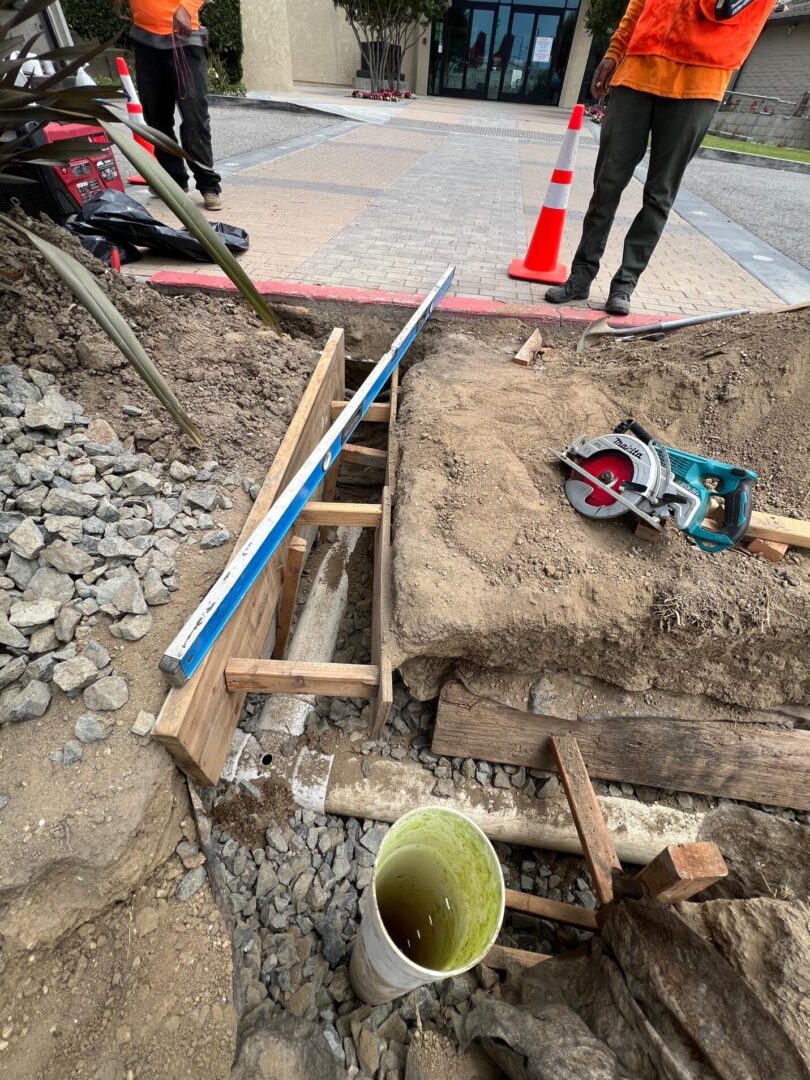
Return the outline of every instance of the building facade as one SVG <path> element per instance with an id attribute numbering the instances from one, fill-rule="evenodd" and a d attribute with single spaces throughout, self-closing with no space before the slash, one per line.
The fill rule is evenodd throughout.
<path id="1" fill-rule="evenodd" d="M 505 0 L 493 2 L 454 0 L 443 18 L 427 29 L 403 59 L 402 72 L 410 88 L 419 93 L 570 107 L 579 99 L 591 51 L 591 39 L 584 27 L 588 0 Z M 352 87 L 360 64 L 360 48 L 342 12 L 329 0 L 241 0 L 245 52 L 243 60 L 245 84 L 250 91 L 290 90 L 296 81 Z"/>

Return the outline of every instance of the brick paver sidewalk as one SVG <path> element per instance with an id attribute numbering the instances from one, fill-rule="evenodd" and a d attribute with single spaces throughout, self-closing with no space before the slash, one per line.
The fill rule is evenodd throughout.
<path id="1" fill-rule="evenodd" d="M 425 293 L 449 263 L 457 265 L 454 293 L 510 301 L 541 302 L 545 287 L 512 280 L 506 274 L 511 259 L 524 252 L 553 168 L 568 116 L 560 110 L 453 99 L 427 98 L 392 107 L 388 123 L 381 123 L 381 107 L 376 102 L 371 124 L 336 117 L 334 126 L 263 155 L 246 155 L 225 163 L 222 220 L 248 229 L 252 246 L 241 262 L 253 278 Z M 635 295 L 634 310 L 640 313 L 693 313 L 744 306 L 765 309 L 780 299 L 675 212 Z M 588 130 L 581 139 L 562 258 L 570 261 L 590 195 L 597 142 Z M 592 307 L 606 295 L 608 282 L 620 261 L 624 230 L 642 203 L 642 185 L 634 179 L 624 197 L 591 300 Z M 168 269 L 212 275 L 211 265 L 149 259 L 132 265 L 132 272 L 142 275 Z M 149 211 L 170 221 L 170 215 L 157 200 L 150 200 Z"/>

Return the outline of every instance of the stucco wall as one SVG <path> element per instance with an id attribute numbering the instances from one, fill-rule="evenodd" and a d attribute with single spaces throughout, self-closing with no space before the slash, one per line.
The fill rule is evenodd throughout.
<path id="1" fill-rule="evenodd" d="M 749 94 L 761 94 L 778 97 L 784 100 L 798 102 L 804 92 L 810 91 L 810 23 L 795 24 L 791 33 L 789 26 L 780 24 L 766 28 L 744 65 L 734 89 Z"/>
<path id="2" fill-rule="evenodd" d="M 277 90 L 288 90 L 292 88 L 293 71 L 287 10 L 287 0 L 241 0 L 242 24 L 244 42 L 243 65 L 245 86 L 250 90 L 268 91 Z"/>

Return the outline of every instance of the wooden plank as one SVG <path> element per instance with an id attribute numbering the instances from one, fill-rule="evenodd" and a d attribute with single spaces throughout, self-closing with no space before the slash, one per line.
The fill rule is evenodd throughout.
<path id="1" fill-rule="evenodd" d="M 387 451 L 350 443 L 346 443 L 340 455 L 340 460 L 346 463 L 382 469 L 387 468 Z"/>
<path id="2" fill-rule="evenodd" d="M 615 871 L 622 872 L 622 868 L 576 741 L 572 735 L 551 737 L 551 746 L 583 850 L 590 869 L 596 894 L 601 904 L 608 904 L 613 898 L 613 875 Z"/>
<path id="3" fill-rule="evenodd" d="M 381 504 L 318 502 L 310 502 L 302 511 L 297 520 L 297 524 L 310 525 L 365 527 L 379 528 L 382 517 Z"/>
<path id="4" fill-rule="evenodd" d="M 377 691 L 379 683 L 379 669 L 373 665 L 326 663 L 257 659 L 230 658 L 225 664 L 225 679 L 228 690 L 235 691 L 371 698 Z"/>
<path id="5" fill-rule="evenodd" d="M 531 968 L 544 961 L 552 959 L 550 954 L 539 953 L 503 946 L 497 944 L 492 946 L 482 962 L 486 966 L 495 970 L 502 970 L 508 973 L 514 973 Z"/>
<path id="6" fill-rule="evenodd" d="M 654 860 L 635 875 L 636 879 L 642 883 L 650 894 L 663 903 L 670 904 L 687 900 L 728 875 L 728 869 L 717 845 L 712 842 L 698 842 L 688 844 L 667 846 Z"/>
<path id="7" fill-rule="evenodd" d="M 372 619 L 372 663 L 378 667 L 380 674 L 379 688 L 372 705 L 371 739 L 377 739 L 388 718 L 393 702 L 393 674 L 387 641 L 392 615 L 393 580 L 390 539 L 391 527 L 391 491 L 385 487 L 381 499 L 382 513 L 381 524 L 375 535 Z"/>
<path id="8" fill-rule="evenodd" d="M 301 537 L 295 536 L 289 543 L 283 577 L 281 596 L 279 602 L 275 646 L 272 654 L 274 659 L 282 659 L 285 654 L 297 596 L 301 574 L 307 553 L 307 541 Z"/>
<path id="9" fill-rule="evenodd" d="M 542 332 L 536 328 L 527 340 L 516 353 L 513 358 L 512 362 L 520 366 L 528 367 L 532 365 L 536 359 L 537 353 L 541 350 L 543 343 Z"/>
<path id="10" fill-rule="evenodd" d="M 597 927 L 596 915 L 594 911 L 571 904 L 554 901 L 515 890 L 505 889 L 506 908 L 541 918 L 584 929 L 596 931 Z"/>
<path id="11" fill-rule="evenodd" d="M 588 721 L 568 720 L 523 712 L 472 695 L 457 681 L 444 686 L 439 703 L 432 745 L 434 753 L 553 770 L 555 766 L 549 740 L 552 735 L 574 734 L 591 775 L 604 779 L 752 801 L 810 811 L 810 732 L 727 722 L 635 717 Z"/>
<path id="12" fill-rule="evenodd" d="M 363 422 L 383 423 L 388 424 L 390 419 L 390 405 L 383 403 L 375 403 L 371 405 L 363 418 Z M 344 400 L 337 400 L 332 402 L 332 420 L 336 419 L 344 409 L 348 403 Z"/>
<path id="13" fill-rule="evenodd" d="M 762 539 L 753 539 L 746 546 L 748 551 L 754 555 L 760 555 L 770 562 L 775 562 L 782 559 L 789 549 L 788 545 L 783 543 L 779 543 L 775 541 Z"/>
<path id="14" fill-rule="evenodd" d="M 261 655 L 271 628 L 281 587 L 281 571 L 286 555 L 286 545 L 282 545 L 233 616 L 195 675 L 183 687 L 171 689 L 162 708 L 152 736 L 163 744 L 187 773 L 203 785 L 215 784 L 219 778 L 243 704 L 244 694 L 227 692 L 224 679 L 224 664 L 231 655 Z M 331 401 L 344 395 L 345 389 L 345 347 L 343 329 L 335 329 L 327 342 L 242 530 L 234 552 L 244 543 L 331 425 Z"/>
<path id="15" fill-rule="evenodd" d="M 765 513 L 756 510 L 752 512 L 750 524 L 746 532 L 746 536 L 755 539 L 769 540 L 795 547 L 810 548 L 810 520 L 792 518 Z M 711 527 L 712 521 L 722 522 L 724 513 L 722 504 L 718 504 L 710 510 L 708 517 L 704 523 L 707 527 Z"/>

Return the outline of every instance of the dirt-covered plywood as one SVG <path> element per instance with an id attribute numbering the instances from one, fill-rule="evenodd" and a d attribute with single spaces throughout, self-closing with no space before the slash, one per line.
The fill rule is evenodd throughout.
<path id="1" fill-rule="evenodd" d="M 595 677 L 628 689 L 702 693 L 750 708 L 808 702 L 807 630 L 810 607 L 810 559 L 794 552 L 775 565 L 736 551 L 715 555 L 702 553 L 671 527 L 656 546 L 635 539 L 629 518 L 597 524 L 574 513 L 563 494 L 564 470 L 546 450 L 562 449 L 581 433 L 602 434 L 632 415 L 671 445 L 752 468 L 760 474 L 754 506 L 780 514 L 807 517 L 810 320 L 806 312 L 748 318 L 687 330 L 660 344 L 613 344 L 578 355 L 568 346 L 547 355 L 540 372 L 512 366 L 506 350 L 463 335 L 448 335 L 404 378 L 400 416 L 400 456 L 394 524 L 397 662 L 411 658 L 404 673 L 425 695 L 436 692 L 442 673 L 460 657 L 487 670 L 539 673 L 551 668 Z"/>

